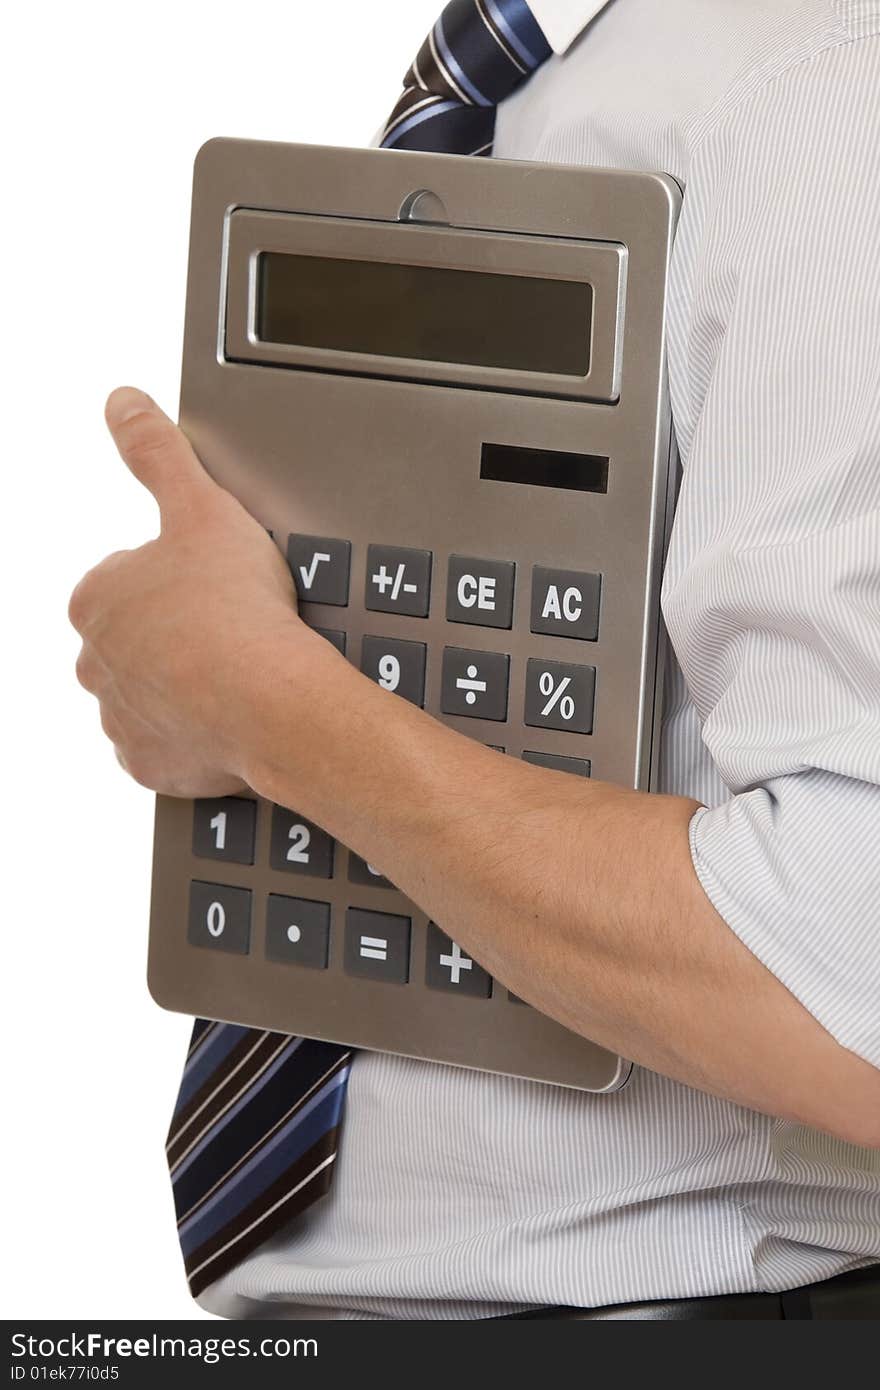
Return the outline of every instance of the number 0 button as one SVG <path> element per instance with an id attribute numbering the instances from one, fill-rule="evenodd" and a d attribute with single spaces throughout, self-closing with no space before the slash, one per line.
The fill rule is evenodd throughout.
<path id="1" fill-rule="evenodd" d="M 245 955 L 249 952 L 252 894 L 248 889 L 195 881 L 190 886 L 188 938 L 189 944 Z"/>
<path id="2" fill-rule="evenodd" d="M 193 856 L 249 865 L 254 863 L 255 830 L 257 809 L 255 802 L 242 798 L 198 799 L 194 804 L 193 837 Z"/>
<path id="3" fill-rule="evenodd" d="M 334 842 L 323 830 L 286 808 L 275 806 L 273 810 L 270 849 L 270 861 L 272 869 L 328 879 L 332 876 Z"/>

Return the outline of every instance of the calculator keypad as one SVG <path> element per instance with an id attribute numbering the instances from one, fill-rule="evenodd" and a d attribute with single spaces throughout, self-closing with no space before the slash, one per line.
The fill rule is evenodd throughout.
<path id="1" fill-rule="evenodd" d="M 596 668 L 583 663 L 529 656 L 515 691 L 522 708 L 510 708 L 511 659 L 508 653 L 452 644 L 430 653 L 427 642 L 415 640 L 418 628 L 390 637 L 369 632 L 353 640 L 343 626 L 314 628 L 380 686 L 419 706 L 425 705 L 427 676 L 440 677 L 440 705 L 444 714 L 533 728 L 589 735 L 593 730 Z M 272 891 L 264 899 L 264 953 L 269 962 L 323 971 L 339 959 L 346 974 L 380 982 L 407 984 L 412 974 L 412 917 L 361 906 L 334 907 L 340 896 L 329 885 L 336 869 L 336 843 L 323 829 L 289 808 L 270 806 L 268 857 L 272 871 L 312 878 L 315 896 Z M 453 555 L 448 559 L 445 618 L 450 625 L 508 631 L 513 627 L 517 567 L 513 561 Z M 528 621 L 532 632 L 595 642 L 598 634 L 601 575 L 533 567 Z M 412 548 L 370 545 L 357 584 L 363 583 L 366 610 L 423 619 L 431 613 L 432 553 Z M 196 880 L 190 884 L 188 940 L 194 945 L 243 955 L 251 951 L 253 896 L 251 889 Z M 192 850 L 196 858 L 252 866 L 256 859 L 258 804 L 244 796 L 197 800 L 194 804 Z M 345 608 L 350 601 L 352 547 L 347 540 L 293 534 L 288 541 L 288 560 L 301 599 Z M 428 989 L 486 1000 L 493 998 L 493 978 L 434 923 L 427 923 L 422 980 Z M 355 853 L 346 851 L 347 880 L 355 900 L 373 890 L 396 892 L 392 883 Z M 522 761 L 589 778 L 591 759 L 526 748 Z M 486 743 L 503 754 L 504 746 Z"/>
<path id="2" fill-rule="evenodd" d="M 334 843 L 331 837 L 322 829 L 294 812 L 275 805 L 272 814 L 270 849 L 270 861 L 272 869 L 327 879 L 331 878 L 333 873 Z"/>

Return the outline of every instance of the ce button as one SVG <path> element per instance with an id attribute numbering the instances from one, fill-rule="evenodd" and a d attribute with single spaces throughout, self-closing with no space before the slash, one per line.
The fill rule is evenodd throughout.
<path id="1" fill-rule="evenodd" d="M 512 622 L 515 576 L 515 563 L 453 555 L 449 559 L 446 615 L 447 621 L 491 628 L 510 629 Z"/>

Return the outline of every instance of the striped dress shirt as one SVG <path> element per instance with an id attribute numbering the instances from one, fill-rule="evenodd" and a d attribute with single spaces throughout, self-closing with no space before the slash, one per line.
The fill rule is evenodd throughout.
<path id="1" fill-rule="evenodd" d="M 669 311 L 669 380 L 684 475 L 664 582 L 663 606 L 674 650 L 664 727 L 664 788 L 702 802 L 690 828 L 693 862 L 706 892 L 731 929 L 841 1044 L 880 1068 L 880 5 L 874 0 L 615 0 L 609 5 L 534 0 L 532 8 L 559 53 L 498 110 L 494 156 L 671 172 L 687 190 L 674 250 Z M 344 1141 L 332 1194 L 201 1296 L 210 1310 L 236 1317 L 476 1318 L 554 1302 L 581 1305 L 795 1287 L 880 1259 L 880 1155 L 709 1096 L 639 1068 L 624 1092 L 601 1096 L 363 1052 L 352 1069 Z M 573 43 L 575 8 L 586 30 Z"/>

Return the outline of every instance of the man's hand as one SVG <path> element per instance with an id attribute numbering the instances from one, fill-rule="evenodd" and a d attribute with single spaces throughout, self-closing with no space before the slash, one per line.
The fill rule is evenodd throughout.
<path id="1" fill-rule="evenodd" d="M 216 796 L 242 788 L 249 759 L 242 742 L 268 655 L 282 643 L 294 658 L 301 648 L 304 664 L 337 656 L 298 619 L 290 571 L 262 527 L 206 473 L 184 435 L 147 395 L 126 387 L 112 393 L 106 408 L 106 420 L 123 461 L 154 496 L 162 513 L 160 537 L 135 550 L 113 554 L 85 576 L 71 596 L 70 619 L 84 640 L 76 669 L 81 684 L 99 699 L 102 723 L 123 766 L 136 780 L 157 791 L 180 796 Z"/>

